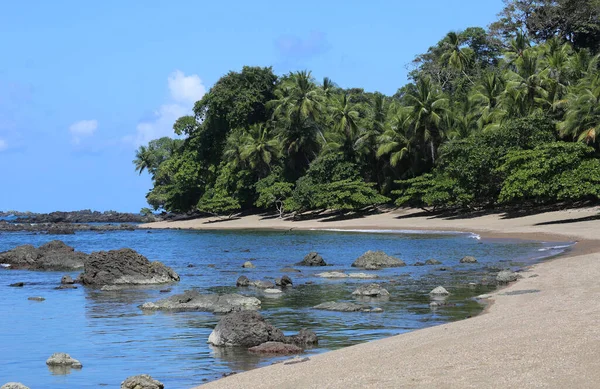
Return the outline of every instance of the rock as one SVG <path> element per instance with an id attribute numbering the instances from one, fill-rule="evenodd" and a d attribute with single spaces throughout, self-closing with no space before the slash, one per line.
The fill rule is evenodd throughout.
<path id="1" fill-rule="evenodd" d="M 10 283 L 9 287 L 22 287 L 26 284 L 23 282 L 19 282 L 11 284 Z"/>
<path id="2" fill-rule="evenodd" d="M 297 356 L 293 358 L 285 361 L 283 361 L 283 365 L 290 365 L 305 362 L 309 361 L 311 359 L 308 357 L 299 357 Z"/>
<path id="3" fill-rule="evenodd" d="M 78 289 L 78 287 L 74 285 L 60 285 L 60 286 L 53 288 L 56 290 L 61 290 L 74 289 Z"/>
<path id="4" fill-rule="evenodd" d="M 379 284 L 371 284 L 367 285 L 363 285 L 358 288 L 352 293 L 353 295 L 364 296 L 376 297 L 389 296 L 389 292 Z"/>
<path id="5" fill-rule="evenodd" d="M 425 260 L 425 265 L 437 265 L 441 264 L 441 262 L 435 259 L 430 259 L 426 261 Z"/>
<path id="6" fill-rule="evenodd" d="M 194 268 L 195 266 L 195 265 L 190 263 L 190 264 L 187 265 L 187 268 Z"/>
<path id="7" fill-rule="evenodd" d="M 74 282 L 71 276 L 69 275 L 64 275 L 61 279 L 61 284 L 66 285 L 70 284 L 74 284 Z"/>
<path id="8" fill-rule="evenodd" d="M 277 286 L 284 287 L 293 286 L 293 283 L 290 277 L 286 275 L 284 275 L 284 276 L 275 280 L 276 287 Z"/>
<path id="9" fill-rule="evenodd" d="M 286 342 L 294 344 L 301 347 L 309 346 L 318 344 L 318 339 L 317 334 L 312 331 L 304 328 L 299 331 L 299 334 L 287 337 Z"/>
<path id="10" fill-rule="evenodd" d="M 368 251 L 353 262 L 351 266 L 356 267 L 360 267 L 364 268 L 368 267 L 372 268 L 395 267 L 401 267 L 406 265 L 403 261 L 397 258 L 390 256 L 386 254 L 382 251 Z"/>
<path id="11" fill-rule="evenodd" d="M 297 263 L 297 265 L 302 266 L 327 266 L 327 265 L 323 258 L 316 252 L 312 252 L 308 254 L 307 254 L 301 262 Z"/>
<path id="12" fill-rule="evenodd" d="M 164 385 L 160 382 L 154 379 L 151 376 L 144 374 L 140 375 L 134 376 L 129 377 L 121 383 L 121 389 L 164 389 Z"/>
<path id="13" fill-rule="evenodd" d="M 151 262 L 145 257 L 130 249 L 122 249 L 118 250 L 95 252 L 91 254 L 89 259 L 85 264 L 85 269 L 82 275 L 81 280 L 84 285 L 98 286 L 103 285 L 145 285 L 169 283 L 179 281 L 179 275 L 169 267 L 157 261 Z"/>
<path id="14" fill-rule="evenodd" d="M 28 297 L 28 300 L 33 301 L 38 301 L 40 302 L 45 301 L 45 298 L 38 296 L 34 296 L 32 297 Z"/>
<path id="15" fill-rule="evenodd" d="M 19 246 L 12 250 L 0 253 L 0 263 L 9 264 L 11 269 L 48 270 L 74 270 L 83 268 L 88 258 L 87 254 L 75 251 L 72 247 L 66 245 L 61 241 L 54 240 L 37 248 L 31 245 L 25 245 Z"/>
<path id="16" fill-rule="evenodd" d="M 244 268 L 255 268 L 255 266 L 251 263 L 253 262 L 247 261 L 241 266 Z"/>
<path id="17" fill-rule="evenodd" d="M 252 311 L 243 311 L 231 313 L 223 317 L 219 322 L 208 338 L 208 343 L 217 346 L 239 346 L 247 348 L 257 346 L 268 341 L 284 342 L 286 338 L 281 330 L 278 329 L 266 321 L 258 312 Z"/>
<path id="18" fill-rule="evenodd" d="M 181 294 L 175 295 L 153 302 L 146 302 L 139 307 L 144 310 L 183 311 L 202 311 L 218 313 L 226 313 L 244 310 L 255 310 L 260 308 L 261 302 L 257 298 L 244 296 L 237 294 L 202 294 L 195 290 L 189 290 Z"/>
<path id="19" fill-rule="evenodd" d="M 281 355 L 296 354 L 302 353 L 303 349 L 293 344 L 289 344 L 281 342 L 265 342 L 265 343 L 249 348 L 248 351 L 253 353 L 262 354 L 277 354 Z"/>
<path id="20" fill-rule="evenodd" d="M 478 263 L 477 259 L 471 256 L 464 256 L 460 261 L 460 263 L 472 264 L 477 263 Z"/>
<path id="21" fill-rule="evenodd" d="M 246 287 L 250 285 L 250 280 L 245 276 L 241 276 L 237 279 L 236 284 L 236 286 L 239 287 Z"/>
<path id="22" fill-rule="evenodd" d="M 8 382 L 0 387 L 0 389 L 30 389 L 30 388 L 21 383 L 13 382 Z"/>
<path id="23" fill-rule="evenodd" d="M 326 278 L 348 278 L 348 274 L 346 274 L 342 272 L 336 271 L 332 271 L 334 272 L 325 272 L 316 274 L 317 277 Z"/>
<path id="24" fill-rule="evenodd" d="M 269 288 L 264 290 L 264 293 L 271 294 L 280 294 L 283 292 L 279 289 Z"/>
<path id="25" fill-rule="evenodd" d="M 430 290 L 429 295 L 434 296 L 447 296 L 450 294 L 444 287 L 440 286 L 438 286 L 431 291 Z"/>
<path id="26" fill-rule="evenodd" d="M 429 307 L 435 309 L 435 308 L 444 307 L 448 307 L 455 306 L 455 304 L 453 303 L 442 300 L 438 300 L 436 301 L 430 302 Z"/>
<path id="27" fill-rule="evenodd" d="M 343 312 L 382 312 L 382 310 L 375 308 L 375 309 L 367 305 L 358 304 L 347 302 L 335 302 L 325 302 L 313 307 L 314 309 Z"/>
<path id="28" fill-rule="evenodd" d="M 257 288 L 264 289 L 272 289 L 276 286 L 275 285 L 273 282 L 260 280 L 257 280 L 250 283 L 253 286 Z"/>
<path id="29" fill-rule="evenodd" d="M 518 274 L 510 270 L 504 270 L 499 272 L 496 278 L 496 281 L 501 284 L 505 284 L 516 281 L 518 278 Z"/>
<path id="30" fill-rule="evenodd" d="M 52 235 L 74 235 L 75 233 L 74 229 L 70 227 L 69 226 L 69 225 L 56 224 L 50 226 L 47 231 L 47 234 Z"/>
<path id="31" fill-rule="evenodd" d="M 412 265 L 414 266 L 425 266 L 425 263 L 421 262 L 417 262 Z"/>
<path id="32" fill-rule="evenodd" d="M 73 358 L 68 354 L 64 353 L 54 353 L 47 359 L 46 364 L 49 366 L 67 367 L 76 368 L 82 368 L 82 364 L 77 360 Z"/>

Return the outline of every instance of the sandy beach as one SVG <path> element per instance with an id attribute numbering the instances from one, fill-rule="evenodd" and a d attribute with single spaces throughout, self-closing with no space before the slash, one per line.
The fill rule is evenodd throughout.
<path id="1" fill-rule="evenodd" d="M 238 374 L 207 384 L 201 388 L 400 388 L 404 387 L 443 388 L 600 388 L 600 243 L 596 235 L 600 226 L 599 207 L 550 212 L 512 218 L 501 213 L 465 218 L 447 218 L 424 216 L 417 210 L 400 210 L 356 219 L 333 221 L 315 220 L 296 222 L 250 216 L 234 220 L 213 223 L 214 218 L 155 223 L 145 226 L 152 228 L 232 229 L 261 228 L 295 229 L 444 230 L 476 232 L 485 237 L 514 237 L 551 241 L 579 241 L 570 253 L 534 266 L 523 273 L 524 278 L 493 293 L 488 307 L 483 314 L 470 319 L 420 330 L 310 357 L 309 361 L 288 365 L 278 364 Z"/>

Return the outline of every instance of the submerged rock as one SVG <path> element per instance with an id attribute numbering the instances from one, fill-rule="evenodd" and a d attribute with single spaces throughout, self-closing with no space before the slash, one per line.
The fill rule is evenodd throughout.
<path id="1" fill-rule="evenodd" d="M 368 251 L 353 262 L 351 266 L 358 267 L 374 269 L 388 267 L 399 267 L 406 266 L 405 262 L 397 258 L 390 256 L 386 254 L 382 251 Z"/>
<path id="2" fill-rule="evenodd" d="M 286 338 L 283 332 L 266 321 L 258 312 L 252 311 L 243 311 L 229 314 L 223 317 L 219 322 L 208 338 L 208 343 L 217 346 L 239 346 L 247 348 L 257 346 L 268 341 L 284 342 Z"/>
<path id="3" fill-rule="evenodd" d="M 518 274 L 510 270 L 504 270 L 499 272 L 496 278 L 496 281 L 501 284 L 505 284 L 516 281 L 518 278 Z"/>
<path id="4" fill-rule="evenodd" d="M 378 278 L 378 276 L 374 274 L 360 273 L 349 273 L 348 276 L 349 278 L 366 279 L 374 279 Z"/>
<path id="5" fill-rule="evenodd" d="M 361 296 L 378 297 L 389 296 L 389 292 L 379 284 L 371 284 L 367 285 L 363 285 L 356 289 L 352 294 L 354 295 Z"/>
<path id="6" fill-rule="evenodd" d="M 58 290 L 77 289 L 78 289 L 78 287 L 74 285 L 66 284 L 53 288 L 55 289 Z"/>
<path id="7" fill-rule="evenodd" d="M 218 313 L 227 313 L 235 311 L 248 310 L 255 310 L 260 308 L 261 302 L 257 298 L 244 296 L 237 294 L 226 294 L 222 295 L 214 294 L 203 294 L 194 290 L 189 290 L 181 294 L 175 295 L 153 302 L 146 302 L 139 307 L 144 310 L 184 311 L 202 311 Z"/>
<path id="8" fill-rule="evenodd" d="M 327 266 L 327 265 L 323 258 L 316 252 L 312 252 L 307 255 L 304 258 L 301 262 L 297 263 L 297 265 L 302 266 Z"/>
<path id="9" fill-rule="evenodd" d="M 336 271 L 332 271 L 334 272 L 325 272 L 316 274 L 317 277 L 326 278 L 348 278 L 348 274 L 342 272 Z"/>
<path id="10" fill-rule="evenodd" d="M 325 302 L 313 307 L 313 309 L 344 312 L 383 312 L 382 308 L 373 308 L 367 305 L 351 303 L 349 302 L 335 302 Z"/>
<path id="11" fill-rule="evenodd" d="M 471 256 L 464 256 L 460 261 L 460 263 L 472 264 L 477 263 L 478 263 L 477 259 Z"/>
<path id="12" fill-rule="evenodd" d="M 435 259 L 430 259 L 426 261 L 425 260 L 425 265 L 437 265 L 441 264 L 441 262 Z"/>
<path id="13" fill-rule="evenodd" d="M 28 300 L 32 301 L 36 301 L 40 302 L 45 301 L 45 298 L 40 296 L 34 296 L 32 297 L 28 297 Z"/>
<path id="14" fill-rule="evenodd" d="M 150 375 L 143 374 L 140 375 L 129 377 L 121 383 L 121 389 L 164 389 L 164 385 L 160 382 L 152 378 Z"/>
<path id="15" fill-rule="evenodd" d="M 429 295 L 434 296 L 447 296 L 450 294 L 444 287 L 440 286 L 438 286 L 431 291 L 430 290 Z"/>
<path id="16" fill-rule="evenodd" d="M 24 287 L 25 283 L 23 282 L 19 282 L 11 284 L 10 283 L 9 287 Z"/>
<path id="17" fill-rule="evenodd" d="M 249 284 L 257 288 L 262 289 L 271 289 L 275 288 L 275 284 L 273 282 L 260 280 L 255 280 L 257 281 L 253 281 Z"/>
<path id="18" fill-rule="evenodd" d="M 266 354 L 277 354 L 281 355 L 298 354 L 303 352 L 303 349 L 293 344 L 289 344 L 281 342 L 266 342 L 248 349 L 251 353 Z"/>
<path id="19" fill-rule="evenodd" d="M 8 382 L 0 387 L 0 389 L 30 389 L 30 388 L 21 383 L 15 382 Z"/>
<path id="20" fill-rule="evenodd" d="M 301 271 L 302 270 L 295 269 L 291 267 L 285 267 L 281 269 L 280 268 L 280 272 L 285 273 L 300 273 Z"/>
<path id="21" fill-rule="evenodd" d="M 78 368 L 82 368 L 81 362 L 73 358 L 69 354 L 63 353 L 54 353 L 47 359 L 46 364 L 49 366 L 65 367 Z"/>
<path id="22" fill-rule="evenodd" d="M 239 287 L 246 287 L 250 285 L 250 280 L 245 276 L 241 276 L 237 279 L 236 284 L 236 286 Z"/>
<path id="23" fill-rule="evenodd" d="M 84 285 L 98 286 L 105 285 L 148 285 L 169 283 L 179 281 L 179 275 L 169 267 L 157 261 L 151 262 L 144 256 L 131 249 L 122 249 L 118 250 L 95 252 L 91 254 L 89 259 L 85 264 L 85 269 L 80 279 Z"/>
<path id="24" fill-rule="evenodd" d="M 54 240 L 43 245 L 37 248 L 31 245 L 25 245 L 19 246 L 14 249 L 0 253 L 0 263 L 9 264 L 11 269 L 48 270 L 74 270 L 83 268 L 88 258 L 87 254 L 75 251 L 72 247 L 68 246 L 61 241 Z"/>

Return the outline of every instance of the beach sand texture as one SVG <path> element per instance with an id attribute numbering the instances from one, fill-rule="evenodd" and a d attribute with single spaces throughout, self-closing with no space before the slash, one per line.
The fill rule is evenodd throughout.
<path id="1" fill-rule="evenodd" d="M 544 240 L 578 240 L 578 244 L 570 254 L 537 265 L 522 273 L 525 278 L 492 294 L 491 304 L 483 314 L 470 319 L 420 330 L 310 357 L 309 361 L 288 365 L 278 364 L 234 375 L 202 386 L 206 388 L 431 388 L 600 388 L 600 241 L 596 241 L 600 229 L 599 208 L 593 208 L 551 212 L 516 218 L 504 218 L 501 213 L 469 218 L 402 217 L 420 212 L 413 210 L 402 210 L 356 219 L 333 222 L 308 221 L 302 222 L 288 222 L 277 219 L 261 220 L 256 215 L 225 222 L 205 224 L 207 219 L 168 223 L 155 223 L 150 227 L 165 228 L 288 228 L 401 229 L 427 229 L 473 231 L 486 236 L 505 236 Z"/>

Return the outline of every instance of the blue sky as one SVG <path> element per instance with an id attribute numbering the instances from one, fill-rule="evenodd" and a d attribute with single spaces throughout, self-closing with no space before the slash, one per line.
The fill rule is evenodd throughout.
<path id="1" fill-rule="evenodd" d="M 147 175 L 138 176 L 131 163 L 136 146 L 152 138 L 170 134 L 173 119 L 188 112 L 196 99 L 229 70 L 238 70 L 245 65 L 273 66 L 277 74 L 308 68 L 318 80 L 327 75 L 342 87 L 358 87 L 391 95 L 406 82 L 407 67 L 416 55 L 424 52 L 450 31 L 473 26 L 487 26 L 502 8 L 502 0 L 432 0 L 418 1 L 364 0 L 287 2 L 259 0 L 251 1 L 121 1 L 22 0 L 2 2 L 0 11 L 0 210 L 14 209 L 41 212 L 84 209 L 135 211 L 146 205 L 144 196 L 152 185 Z"/>

